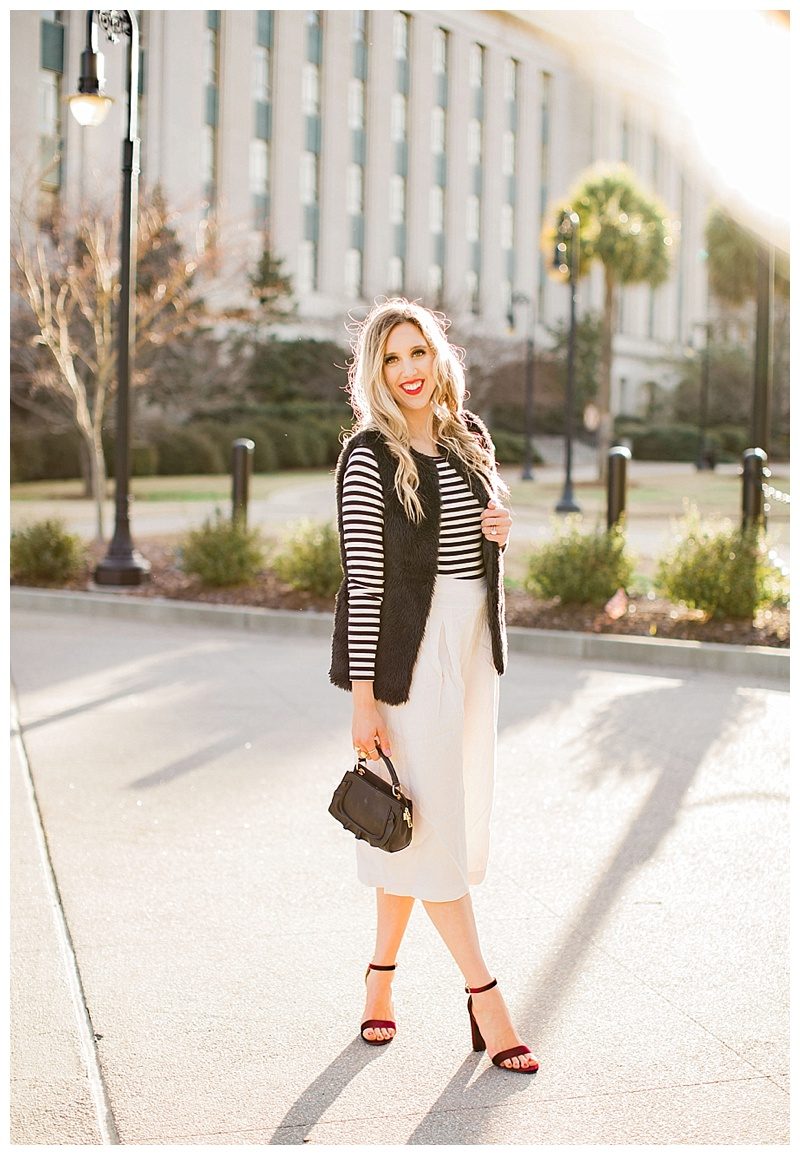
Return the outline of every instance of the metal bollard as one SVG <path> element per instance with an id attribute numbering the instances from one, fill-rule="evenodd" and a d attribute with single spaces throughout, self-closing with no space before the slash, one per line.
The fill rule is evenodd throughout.
<path id="1" fill-rule="evenodd" d="M 246 438 L 238 438 L 232 442 L 232 520 L 237 521 L 246 526 L 249 494 L 249 481 L 255 444 L 253 440 Z"/>
<path id="2" fill-rule="evenodd" d="M 631 450 L 625 446 L 617 445 L 609 448 L 607 475 L 607 526 L 609 530 L 617 523 L 625 512 L 626 506 L 626 480 L 627 464 L 631 457 Z"/>
<path id="3" fill-rule="evenodd" d="M 742 470 L 742 529 L 745 530 L 757 524 L 765 524 L 763 484 L 764 476 L 770 473 L 766 470 L 767 454 L 762 448 L 751 448 L 744 451 Z"/>

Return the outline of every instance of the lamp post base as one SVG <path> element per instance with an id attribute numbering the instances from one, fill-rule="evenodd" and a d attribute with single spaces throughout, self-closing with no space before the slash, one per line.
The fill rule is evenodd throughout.
<path id="1" fill-rule="evenodd" d="M 561 498 L 555 508 L 555 511 L 559 513 L 580 513 L 581 509 L 574 499 L 571 487 L 565 487 Z"/>
<path id="2" fill-rule="evenodd" d="M 93 574 L 95 584 L 102 586 L 121 587 L 134 587 L 142 585 L 150 580 L 151 564 L 134 549 L 128 553 L 115 556 L 108 554 L 96 567 Z"/>

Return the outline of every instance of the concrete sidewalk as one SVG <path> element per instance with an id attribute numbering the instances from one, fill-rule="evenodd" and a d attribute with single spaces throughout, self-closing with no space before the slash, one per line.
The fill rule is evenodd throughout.
<path id="1" fill-rule="evenodd" d="M 782 681 L 515 652 L 502 683 L 499 770 L 489 876 L 473 894 L 488 960 L 542 1069 L 532 1078 L 501 1072 L 471 1050 L 462 981 L 420 907 L 412 919 L 394 985 L 399 1036 L 389 1048 L 368 1048 L 357 1038 L 365 965 L 372 953 L 372 894 L 355 880 L 352 840 L 326 814 L 331 791 L 349 762 L 349 698 L 327 682 L 328 642 L 316 636 L 282 637 L 192 625 L 22 610 L 12 613 L 12 669 L 19 707 L 20 738 L 13 741 L 12 1142 L 164 1144 L 779 1144 L 788 1142 L 787 1007 L 788 698 Z"/>

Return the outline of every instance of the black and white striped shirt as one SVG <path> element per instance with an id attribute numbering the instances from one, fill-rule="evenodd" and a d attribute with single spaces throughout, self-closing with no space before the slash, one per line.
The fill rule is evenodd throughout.
<path id="1" fill-rule="evenodd" d="M 346 466 L 343 482 L 342 511 L 345 556 L 347 565 L 349 596 L 349 617 L 348 640 L 350 663 L 349 673 L 352 680 L 373 680 L 375 653 L 378 639 L 384 575 L 383 550 L 383 522 L 384 506 L 379 471 L 373 450 L 366 445 L 353 449 Z M 463 479 L 443 456 L 435 459 L 438 473 L 441 501 L 441 513 L 437 573 L 469 580 L 482 578 L 485 572 L 482 555 L 481 507 Z"/>

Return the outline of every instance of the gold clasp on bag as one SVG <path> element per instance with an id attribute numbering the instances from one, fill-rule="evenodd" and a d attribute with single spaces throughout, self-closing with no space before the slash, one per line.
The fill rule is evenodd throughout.
<path id="1" fill-rule="evenodd" d="M 409 827 L 410 829 L 412 826 L 412 822 L 411 815 L 407 806 L 404 809 L 403 818 Z"/>

